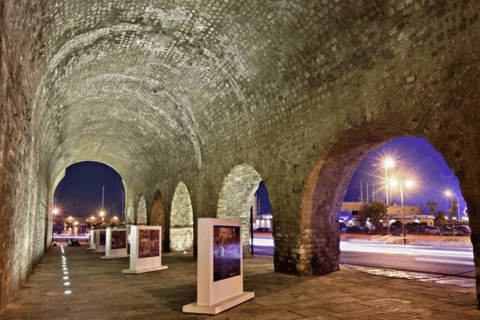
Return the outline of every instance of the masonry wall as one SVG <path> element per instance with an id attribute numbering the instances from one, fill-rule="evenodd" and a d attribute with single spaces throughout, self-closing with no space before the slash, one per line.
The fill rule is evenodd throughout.
<path id="1" fill-rule="evenodd" d="M 411 0 L 373 1 L 330 0 L 312 1 L 109 1 L 35 2 L 7 0 L 1 3 L 1 34 L 0 205 L 1 309 L 23 281 L 49 244 L 49 208 L 55 180 L 68 165 L 83 160 L 100 161 L 115 168 L 124 180 L 127 191 L 126 207 L 128 220 L 138 219 L 139 199 L 144 199 L 143 219 L 151 215 L 155 191 L 160 190 L 165 208 L 165 235 L 170 237 L 172 203 L 177 182 L 183 181 L 188 189 L 194 216 L 194 236 L 198 217 L 217 217 L 221 194 L 231 170 L 242 163 L 252 167 L 266 184 L 272 206 L 275 243 L 275 271 L 297 274 L 322 274 L 338 270 L 339 236 L 334 218 L 352 173 L 367 153 L 393 137 L 412 135 L 425 137 L 443 156 L 459 179 L 470 217 L 476 264 L 480 268 L 480 183 L 478 112 L 479 92 L 479 1 L 469 0 Z M 228 200 L 245 191 L 244 185 L 231 190 Z M 21 249 L 30 244 L 28 253 Z"/>
<path id="2" fill-rule="evenodd" d="M 0 310 L 8 303 L 17 289 L 21 286 L 43 254 L 48 241 L 45 235 L 48 216 L 44 206 L 46 201 L 47 185 L 38 163 L 39 155 L 38 140 L 34 139 L 37 128 L 35 118 L 34 95 L 41 73 L 41 35 L 35 22 L 40 22 L 42 18 L 41 10 L 30 11 L 25 1 L 1 1 L 0 6 Z"/>

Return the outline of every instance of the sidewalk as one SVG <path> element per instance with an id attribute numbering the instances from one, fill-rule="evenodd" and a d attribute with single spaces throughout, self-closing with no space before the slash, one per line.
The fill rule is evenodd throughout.
<path id="1" fill-rule="evenodd" d="M 255 291 L 255 298 L 241 305 L 214 316 L 186 314 L 181 313 L 183 305 L 196 301 L 196 261 L 191 254 L 174 253 L 164 254 L 162 264 L 170 267 L 166 270 L 136 275 L 125 275 L 120 272 L 128 267 L 129 259 L 101 260 L 100 255 L 86 252 L 86 246 L 78 247 L 65 247 L 69 280 L 63 280 L 61 247 L 53 247 L 43 259 L 34 273 L 1 315 L 0 319 L 190 319 L 318 319 L 480 319 L 475 293 L 475 287 L 470 284 L 429 280 L 425 278 L 412 276 L 405 279 L 369 274 L 349 267 L 342 267 L 341 271 L 324 276 L 300 277 L 273 272 L 273 261 L 271 257 L 253 258 L 244 260 L 244 291 Z M 71 294 L 66 295 L 64 290 L 71 290 Z M 65 281 L 71 282 L 68 286 L 63 285 Z"/>

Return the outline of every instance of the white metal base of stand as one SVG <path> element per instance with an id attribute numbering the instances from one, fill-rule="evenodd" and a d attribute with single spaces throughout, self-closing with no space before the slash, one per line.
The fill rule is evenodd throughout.
<path id="1" fill-rule="evenodd" d="M 168 269 L 168 266 L 159 266 L 161 267 L 147 268 L 146 268 L 138 270 L 132 269 L 128 269 L 122 270 L 122 273 L 127 274 L 137 274 L 156 271 L 167 269 Z"/>
<path id="2" fill-rule="evenodd" d="M 243 292 L 242 294 L 220 302 L 210 306 L 205 306 L 197 305 L 197 302 L 192 303 L 187 305 L 184 305 L 182 311 L 186 313 L 206 314 L 215 315 L 240 304 L 254 298 L 254 292 Z"/>
<path id="3" fill-rule="evenodd" d="M 125 258 L 130 257 L 130 255 L 120 255 L 116 256 L 105 256 L 99 257 L 102 259 L 110 259 Z"/>

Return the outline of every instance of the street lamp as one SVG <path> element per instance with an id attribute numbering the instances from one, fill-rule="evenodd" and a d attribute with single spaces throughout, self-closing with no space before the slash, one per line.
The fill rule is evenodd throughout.
<path id="1" fill-rule="evenodd" d="M 388 213 L 389 200 L 388 193 L 388 182 L 387 184 L 388 178 L 388 174 L 387 172 L 388 168 L 394 166 L 394 162 L 393 159 L 389 158 L 386 158 L 384 161 L 385 173 L 385 187 L 386 197 L 387 217 L 387 221 L 388 219 L 387 226 L 387 233 L 390 234 L 390 219 Z"/>
<path id="2" fill-rule="evenodd" d="M 452 197 L 456 198 L 457 200 L 457 221 L 461 220 L 460 219 L 460 204 L 459 197 L 455 194 L 449 190 L 446 190 L 444 193 L 445 196 L 449 198 Z"/>
<path id="3" fill-rule="evenodd" d="M 102 219 L 102 225 L 104 221 L 104 217 L 105 213 L 103 210 L 99 212 L 100 215 Z"/>
<path id="4" fill-rule="evenodd" d="M 392 187 L 396 187 L 399 183 L 400 185 L 401 200 L 402 220 L 402 226 L 403 232 L 404 246 L 406 243 L 406 235 L 405 228 L 404 213 L 404 209 L 403 190 L 403 185 L 404 183 L 406 187 L 409 188 L 413 186 L 413 181 L 409 180 L 402 180 L 398 181 L 394 179 L 392 179 L 390 180 L 390 184 Z"/>

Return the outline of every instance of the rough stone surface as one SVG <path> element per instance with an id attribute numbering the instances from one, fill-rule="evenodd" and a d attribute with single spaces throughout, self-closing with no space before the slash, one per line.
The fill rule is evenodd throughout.
<path id="1" fill-rule="evenodd" d="M 193 211 L 190 196 L 186 185 L 181 180 L 177 186 L 172 202 L 170 221 L 170 251 L 189 251 L 193 250 Z"/>
<path id="2" fill-rule="evenodd" d="M 243 255 L 246 256 L 249 254 L 249 247 L 251 215 L 251 209 L 254 204 L 254 197 L 257 190 L 262 179 L 257 171 L 249 165 L 245 164 L 241 164 L 233 168 L 224 181 L 223 186 L 220 192 L 220 197 L 218 203 L 217 218 L 238 220 L 242 221 L 242 231 Z"/>
<path id="3" fill-rule="evenodd" d="M 123 177 L 126 193 L 126 218 L 131 223 L 151 216 L 157 190 L 161 192 L 165 213 L 165 244 L 170 242 L 172 201 L 179 181 L 183 181 L 188 189 L 195 222 L 199 217 L 215 217 L 231 213 L 222 210 L 236 198 L 224 190 L 238 192 L 238 199 L 246 199 L 250 186 L 228 187 L 229 175 L 239 165 L 251 166 L 267 186 L 272 206 L 275 245 L 275 271 L 298 274 L 323 274 L 337 269 L 338 235 L 333 217 L 351 174 L 367 152 L 396 136 L 420 136 L 428 140 L 442 155 L 459 180 L 467 203 L 480 286 L 480 155 L 479 106 L 480 3 L 476 0 L 306 1 L 117 0 L 55 1 L 3 0 L 0 9 L 0 310 L 11 299 L 51 242 L 51 206 L 54 190 L 67 166 L 80 161 L 99 161 L 112 167 Z"/>

